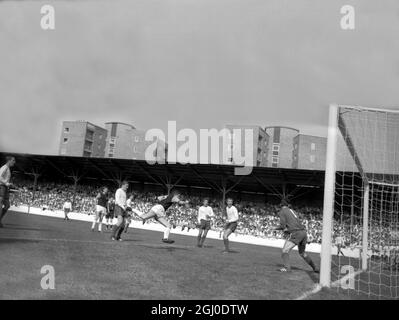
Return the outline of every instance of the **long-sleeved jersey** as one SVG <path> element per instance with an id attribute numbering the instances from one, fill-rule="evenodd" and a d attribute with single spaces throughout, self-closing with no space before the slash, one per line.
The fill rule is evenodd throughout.
<path id="1" fill-rule="evenodd" d="M 280 211 L 278 214 L 280 219 L 280 226 L 277 228 L 283 230 L 290 233 L 301 230 L 305 230 L 305 226 L 302 223 L 297 213 L 293 210 L 286 206 L 284 206 Z"/>

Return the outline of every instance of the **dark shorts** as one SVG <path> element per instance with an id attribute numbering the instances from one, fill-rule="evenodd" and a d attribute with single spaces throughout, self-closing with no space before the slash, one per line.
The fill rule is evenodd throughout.
<path id="1" fill-rule="evenodd" d="M 114 217 L 114 212 L 113 211 L 111 212 L 108 211 L 105 217 L 107 218 L 105 219 L 113 219 Z"/>
<path id="2" fill-rule="evenodd" d="M 234 232 L 236 230 L 238 223 L 237 221 L 233 222 L 230 222 L 226 224 L 224 229 L 227 230 L 231 230 L 231 232 Z"/>
<path id="3" fill-rule="evenodd" d="M 307 242 L 307 235 L 306 231 L 302 230 L 298 230 L 300 231 L 295 231 L 291 233 L 287 239 L 288 241 L 292 242 L 298 246 L 298 251 L 299 253 L 303 253 L 305 251 Z"/>
<path id="4" fill-rule="evenodd" d="M 4 200 L 9 200 L 9 188 L 4 185 L 0 185 L 0 198 L 2 198 Z"/>
<path id="5" fill-rule="evenodd" d="M 202 219 L 201 218 L 200 223 L 198 226 L 199 229 L 205 230 L 209 230 L 211 228 L 210 221 Z"/>
<path id="6" fill-rule="evenodd" d="M 69 209 L 64 209 L 64 213 L 68 213 L 72 210 Z"/>
<path id="7" fill-rule="evenodd" d="M 115 217 L 122 216 L 122 217 L 126 217 L 126 211 L 122 208 L 120 206 L 116 205 L 114 211 L 114 213 Z"/>

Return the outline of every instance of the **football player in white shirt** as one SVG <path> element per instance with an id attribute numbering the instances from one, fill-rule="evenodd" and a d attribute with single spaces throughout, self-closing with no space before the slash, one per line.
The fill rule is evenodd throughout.
<path id="1" fill-rule="evenodd" d="M 65 221 L 70 220 L 68 216 L 68 212 L 69 214 L 72 210 L 72 202 L 68 199 L 67 198 L 63 206 L 64 214 L 64 219 Z"/>
<path id="2" fill-rule="evenodd" d="M 233 199 L 228 197 L 227 201 L 226 212 L 227 222 L 224 228 L 223 238 L 225 249 L 222 253 L 227 253 L 231 252 L 229 248 L 229 242 L 228 238 L 232 232 L 233 233 L 236 229 L 238 224 L 238 219 L 239 217 L 237 208 L 233 205 Z"/>
<path id="3" fill-rule="evenodd" d="M 117 220 L 117 221 L 113 228 L 111 236 L 111 239 L 115 241 L 122 241 L 121 236 L 122 233 L 124 229 L 124 226 L 126 218 L 126 211 L 127 207 L 126 200 L 126 193 L 130 184 L 126 181 L 123 181 L 121 187 L 116 191 L 115 196 L 115 202 L 114 215 L 116 216 Z"/>
<path id="4" fill-rule="evenodd" d="M 197 239 L 197 245 L 198 247 L 202 247 L 206 238 L 207 234 L 210 229 L 211 218 L 215 215 L 214 214 L 212 209 L 208 204 L 208 199 L 204 199 L 203 201 L 203 205 L 199 207 L 198 213 L 199 233 Z"/>

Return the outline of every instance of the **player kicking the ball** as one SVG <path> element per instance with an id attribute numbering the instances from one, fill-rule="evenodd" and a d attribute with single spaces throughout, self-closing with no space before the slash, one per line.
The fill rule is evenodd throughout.
<path id="1" fill-rule="evenodd" d="M 188 201 L 184 201 L 180 200 L 180 194 L 176 191 L 175 191 L 166 196 L 161 196 L 157 198 L 158 203 L 151 208 L 149 212 L 144 214 L 138 210 L 134 209 L 132 211 L 140 217 L 143 221 L 144 224 L 146 220 L 153 218 L 165 227 L 164 236 L 162 240 L 165 243 L 171 244 L 175 242 L 169 239 L 169 236 L 171 228 L 172 227 L 166 217 L 166 212 L 172 205 L 176 203 L 181 205 L 188 204 Z"/>
<path id="2" fill-rule="evenodd" d="M 198 247 L 202 247 L 206 238 L 207 234 L 210 229 L 211 217 L 215 216 L 214 215 L 212 208 L 208 205 L 208 199 L 204 199 L 203 201 L 203 205 L 199 208 L 198 213 L 199 233 L 197 239 L 197 245 Z"/>
<path id="3" fill-rule="evenodd" d="M 302 224 L 300 219 L 297 214 L 294 210 L 290 208 L 288 203 L 286 200 L 282 200 L 281 205 L 281 209 L 278 214 L 280 219 L 280 225 L 273 230 L 282 230 L 287 236 L 284 246 L 282 250 L 282 256 L 284 267 L 279 270 L 282 272 L 291 272 L 291 267 L 289 259 L 289 254 L 292 249 L 296 246 L 298 246 L 298 252 L 301 257 L 312 267 L 313 271 L 317 273 L 319 272 L 311 258 L 305 253 L 306 246 L 307 242 L 307 234 L 305 226 Z"/>
<path id="4" fill-rule="evenodd" d="M 238 223 L 239 216 L 237 208 L 233 205 L 233 200 L 232 198 L 228 198 L 227 200 L 226 213 L 225 213 L 227 217 L 227 222 L 224 228 L 223 238 L 225 249 L 222 253 L 227 253 L 231 252 L 229 248 L 229 241 L 228 237 L 236 230 Z"/>

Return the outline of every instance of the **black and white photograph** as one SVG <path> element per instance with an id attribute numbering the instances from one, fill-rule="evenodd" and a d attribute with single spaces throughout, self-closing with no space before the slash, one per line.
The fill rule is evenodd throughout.
<path id="1" fill-rule="evenodd" d="M 51 0 L 0 0 L 0 300 L 122 300 L 133 303 L 116 308 L 136 310 L 136 315 L 161 319 L 255 317 L 263 300 L 291 300 L 399 300 L 399 1 L 393 0 Z"/>

